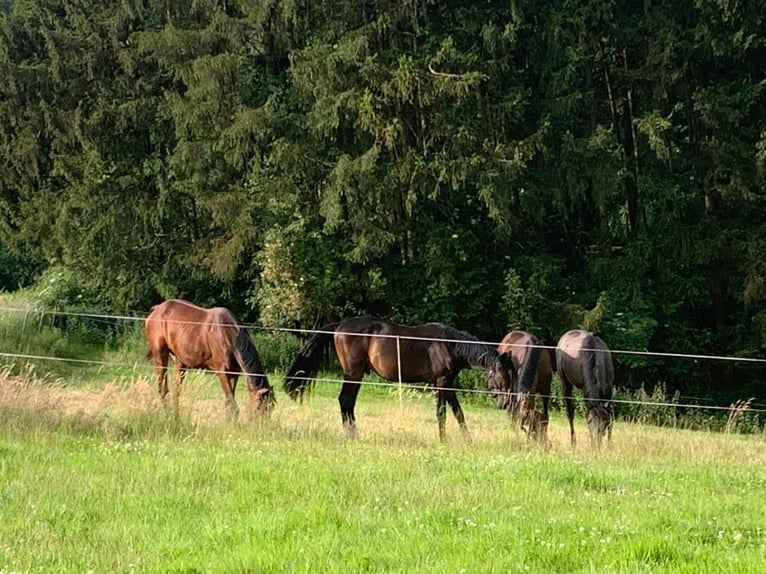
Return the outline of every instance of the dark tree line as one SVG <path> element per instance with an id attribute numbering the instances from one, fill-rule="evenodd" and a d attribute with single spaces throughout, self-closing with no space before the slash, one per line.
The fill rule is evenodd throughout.
<path id="1" fill-rule="evenodd" d="M 246 1 L 242 0 L 120 1 L 4 0 L 0 5 L 0 279 L 7 290 L 28 283 L 39 270 L 64 270 L 95 303 L 113 309 L 144 309 L 162 297 L 185 296 L 203 304 L 226 304 L 244 318 L 267 325 L 310 327 L 340 317 L 371 311 L 404 322 L 443 321 L 493 341 L 518 326 L 553 342 L 567 328 L 582 326 L 599 332 L 612 348 L 763 358 L 766 345 L 766 26 L 761 5 L 756 1 L 698 0 L 694 2 L 514 0 L 508 2 Z M 671 388 L 736 396 L 756 393 L 766 370 L 762 365 L 617 356 L 625 386 L 664 382 Z"/>

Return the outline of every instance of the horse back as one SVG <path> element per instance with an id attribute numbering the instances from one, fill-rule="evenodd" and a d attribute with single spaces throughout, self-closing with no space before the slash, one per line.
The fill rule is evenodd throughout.
<path id="1" fill-rule="evenodd" d="M 610 395 L 614 376 L 614 369 L 611 354 L 605 342 L 599 337 L 592 333 L 584 330 L 571 330 L 562 335 L 556 347 L 556 360 L 559 373 L 573 384 L 582 388 L 588 380 L 593 379 L 603 393 L 608 389 Z"/>
<path id="2" fill-rule="evenodd" d="M 515 368 L 518 372 L 520 366 L 525 360 L 525 358 L 533 347 L 540 344 L 538 339 L 532 334 L 528 332 L 518 330 L 514 330 L 506 334 L 499 344 L 497 349 L 499 353 L 508 353 L 511 357 Z"/>
<path id="3" fill-rule="evenodd" d="M 344 372 L 358 376 L 365 372 L 372 370 L 384 379 L 395 381 L 401 376 L 403 382 L 434 382 L 436 378 L 445 374 L 451 370 L 454 361 L 449 351 L 449 346 L 438 340 L 444 336 L 442 324 L 432 323 L 414 326 L 403 325 L 367 316 L 349 318 L 341 322 L 336 329 L 334 341 L 338 357 Z"/>
<path id="4" fill-rule="evenodd" d="M 552 354 L 549 349 L 543 348 L 541 340 L 532 333 L 519 330 L 515 330 L 507 333 L 498 346 L 498 353 L 506 353 L 510 355 L 517 373 L 521 371 L 522 366 L 534 351 L 537 355 L 535 369 L 540 392 L 545 392 L 549 391 L 552 378 Z"/>
<path id="5" fill-rule="evenodd" d="M 146 335 L 151 349 L 166 349 L 189 367 L 200 368 L 231 369 L 231 349 L 232 343 L 240 327 L 236 319 L 229 310 L 221 307 L 207 309 L 184 300 L 172 299 L 153 306 L 145 322 Z"/>

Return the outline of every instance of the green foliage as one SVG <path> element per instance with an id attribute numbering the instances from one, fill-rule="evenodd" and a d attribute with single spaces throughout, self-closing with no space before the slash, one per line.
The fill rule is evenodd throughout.
<path id="1" fill-rule="evenodd" d="M 251 332 L 251 336 L 260 356 L 261 362 L 269 371 L 275 371 L 286 372 L 291 364 L 294 358 L 301 346 L 301 341 L 294 333 L 277 331 L 271 332 L 265 331 Z"/>
<path id="2" fill-rule="evenodd" d="M 41 312 L 52 311 L 82 311 L 91 310 L 103 302 L 99 299 L 100 295 L 89 285 L 76 276 L 74 272 L 65 268 L 49 268 L 41 277 L 34 289 L 32 297 L 33 303 Z"/>
<path id="3" fill-rule="evenodd" d="M 83 343 L 103 344 L 119 334 L 122 327 L 119 321 L 99 316 L 105 314 L 106 302 L 101 292 L 93 285 L 83 280 L 72 271 L 64 267 L 49 267 L 30 291 L 29 298 L 36 312 L 44 322 L 61 329 L 70 337 Z"/>
<path id="4" fill-rule="evenodd" d="M 668 427 L 699 430 L 710 432 L 736 432 L 746 434 L 759 434 L 763 432 L 763 427 L 758 414 L 749 408 L 752 400 L 733 403 L 728 410 L 704 404 L 700 404 L 693 399 L 686 399 L 678 392 L 668 393 L 666 383 L 660 382 L 649 392 L 642 386 L 634 391 L 617 390 L 615 394 L 614 411 L 617 419 L 636 423 Z"/>
<path id="5" fill-rule="evenodd" d="M 19 253 L 10 249 L 0 242 L 0 291 L 14 291 L 29 285 L 32 281 L 39 269 L 41 264 L 36 258 L 28 254 Z"/>
<path id="6" fill-rule="evenodd" d="M 643 386 L 631 393 L 621 392 L 614 393 L 616 401 L 614 405 L 615 416 L 620 419 L 643 424 L 652 424 L 660 426 L 684 426 L 689 423 L 683 421 L 683 414 L 679 415 L 678 408 L 670 406 L 679 402 L 679 395 L 668 396 L 665 383 L 657 383 L 649 394 Z"/>
<path id="7" fill-rule="evenodd" d="M 503 298 L 502 309 L 506 314 L 508 330 L 519 329 L 531 331 L 542 339 L 551 341 L 554 345 L 561 334 L 582 324 L 585 311 L 578 304 L 565 302 L 568 296 L 575 296 L 579 287 L 566 281 L 562 273 L 563 267 L 562 262 L 545 255 L 536 257 L 519 257 L 519 268 L 511 268 L 506 275 L 506 292 Z M 521 277 L 519 269 L 523 269 L 526 275 Z"/>
<path id="8" fill-rule="evenodd" d="M 83 338 L 82 329 L 63 330 L 56 322 L 56 316 L 34 304 L 34 298 L 26 293 L 22 298 L 18 293 L 13 295 L 3 295 L 0 304 L 3 308 L 0 318 L 0 346 L 6 355 L 2 359 L 2 364 L 9 366 L 12 372 L 33 378 L 38 377 L 56 378 L 66 376 L 81 369 L 83 365 L 66 362 L 72 359 L 77 360 L 91 360 L 102 354 L 104 342 L 109 336 L 102 330 L 88 332 L 92 337 Z"/>
<path id="9" fill-rule="evenodd" d="M 71 276 L 48 294 L 72 309 L 99 308 L 124 313 L 146 309 L 160 298 L 184 296 L 204 305 L 225 304 L 243 318 L 270 326 L 309 327 L 350 314 L 373 312 L 406 322 L 443 321 L 493 341 L 517 326 L 553 342 L 568 328 L 586 325 L 600 332 L 612 348 L 717 355 L 764 356 L 764 289 L 766 113 L 764 32 L 757 4 L 718 2 L 679 4 L 597 2 L 580 5 L 522 0 L 506 4 L 301 2 L 108 3 L 17 0 L 0 8 L 0 289 L 28 285 L 42 266 Z M 661 379 L 672 389 L 692 385 L 704 392 L 713 386 L 731 398 L 763 384 L 759 371 L 707 362 L 690 383 L 682 362 L 620 354 L 621 383 L 632 390 Z M 80 326 L 82 338 L 94 338 L 101 327 Z"/>
<path id="10" fill-rule="evenodd" d="M 335 250 L 333 238 L 320 232 L 307 232 L 302 222 L 295 222 L 286 228 L 270 230 L 258 258 L 258 262 L 261 269 L 261 281 L 251 290 L 250 302 L 261 310 L 260 318 L 264 325 L 275 327 L 293 327 L 297 325 L 312 325 L 332 315 L 332 309 L 353 297 L 352 287 L 358 287 L 349 285 L 343 272 L 345 266 Z M 322 262 L 321 266 L 307 265 Z"/>
<path id="11" fill-rule="evenodd" d="M 652 318 L 651 309 L 632 309 L 621 293 L 602 293 L 599 297 L 594 308 L 586 312 L 581 326 L 586 329 L 598 333 L 604 340 L 609 341 L 610 348 L 614 351 L 614 360 L 634 370 L 638 369 L 648 373 L 648 367 L 658 364 L 658 360 L 653 356 L 641 354 L 648 351 L 650 342 L 655 332 L 657 322 Z M 634 354 L 618 352 L 625 350 L 636 352 Z"/>

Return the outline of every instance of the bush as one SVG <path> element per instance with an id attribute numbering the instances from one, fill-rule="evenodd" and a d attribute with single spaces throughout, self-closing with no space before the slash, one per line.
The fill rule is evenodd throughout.
<path id="1" fill-rule="evenodd" d="M 680 395 L 676 392 L 671 398 L 667 395 L 665 383 L 661 382 L 656 384 L 651 394 L 647 393 L 643 384 L 632 394 L 627 391 L 615 390 L 615 397 L 616 401 L 614 407 L 615 416 L 634 422 L 645 424 L 652 424 L 660 426 L 677 426 L 677 416 L 676 407 L 671 405 L 678 402 Z"/>
<path id="2" fill-rule="evenodd" d="M 712 408 L 696 404 L 685 404 L 677 390 L 673 395 L 668 395 L 665 383 L 658 383 L 650 395 L 643 385 L 633 393 L 616 389 L 614 397 L 616 401 L 614 407 L 615 416 L 627 421 L 660 426 L 669 426 L 687 429 L 720 432 L 727 430 L 731 432 L 750 433 L 761 433 L 761 423 L 757 413 L 750 410 L 750 401 L 739 401 L 731 405 L 729 409 Z"/>
<path id="3" fill-rule="evenodd" d="M 558 374 L 554 374 L 551 383 L 551 397 L 549 407 L 552 410 L 557 410 L 565 412 L 565 408 L 563 388 L 563 384 Z M 584 399 L 582 393 L 577 389 L 573 389 L 573 399 L 576 413 L 584 413 L 585 409 Z"/>
<path id="4" fill-rule="evenodd" d="M 280 331 L 250 331 L 250 334 L 257 349 L 263 366 L 266 371 L 275 371 L 277 370 L 286 372 L 300 348 L 302 344 L 299 338 L 290 332 Z"/>
<path id="5" fill-rule="evenodd" d="M 42 315 L 47 323 L 64 331 L 70 336 L 84 343 L 107 343 L 124 331 L 125 327 L 124 322 L 106 316 L 104 301 L 94 288 L 76 276 L 74 272 L 62 267 L 53 267 L 45 271 L 38 282 L 30 291 L 33 308 Z"/>
<path id="6" fill-rule="evenodd" d="M 10 249 L 4 244 L 0 242 L 0 290 L 7 291 L 15 291 L 30 284 L 42 264 L 39 259 L 27 253 L 23 253 Z"/>

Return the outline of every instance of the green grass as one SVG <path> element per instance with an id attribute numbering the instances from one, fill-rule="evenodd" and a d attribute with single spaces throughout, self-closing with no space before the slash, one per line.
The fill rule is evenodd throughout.
<path id="1" fill-rule="evenodd" d="M 766 439 L 762 433 L 738 435 L 616 423 L 612 444 L 597 453 L 589 447 L 583 416 L 577 415 L 578 448 L 570 449 L 567 423 L 559 412 L 552 414 L 550 449 L 532 446 L 483 395 L 460 395 L 474 441 L 464 442 L 451 415 L 445 444 L 438 443 L 433 396 L 409 388 L 363 387 L 356 408 L 360 435 L 354 442 L 343 439 L 335 383 L 324 382 L 300 406 L 278 391 L 278 406 L 269 420 L 227 424 L 218 380 L 211 374 L 190 372 L 177 414 L 159 404 L 151 365 L 143 359 L 145 342 L 139 325 L 108 345 L 89 342 L 87 323 L 65 334 L 32 311 L 0 313 L 0 347 L 5 353 L 75 358 L 94 363 L 9 359 L 0 379 L 0 574 L 42 572 L 525 572 L 766 572 L 766 471 Z M 258 342 L 265 364 L 284 366 L 275 359 L 293 354 L 296 340 L 270 337 Z M 27 304 L 4 294 L 0 299 L 8 308 Z M 271 382 L 279 389 L 282 373 L 270 373 Z M 240 386 L 238 398 L 243 404 L 247 394 Z"/>
<path id="2" fill-rule="evenodd" d="M 121 325 L 126 332 L 119 340 L 111 341 L 105 346 L 105 339 L 109 339 L 102 319 L 83 317 L 70 318 L 67 333 L 54 325 L 54 315 L 40 310 L 32 301 L 28 294 L 15 294 L 1 293 L 0 298 L 0 349 L 4 354 L 0 359 L 0 364 L 10 366 L 14 373 L 35 374 L 40 377 L 55 378 L 72 384 L 85 385 L 92 381 L 99 386 L 103 381 L 126 376 L 126 365 L 135 365 L 139 369 L 149 365 L 143 361 L 144 342 L 140 323 Z"/>
<path id="3" fill-rule="evenodd" d="M 589 448 L 583 419 L 577 419 L 578 449 L 569 448 L 567 422 L 556 413 L 551 424 L 552 447 L 541 451 L 509 427 L 502 412 L 475 404 L 466 405 L 466 418 L 475 440 L 464 443 L 452 418 L 447 421 L 448 441 L 439 444 L 431 396 L 385 389 L 362 389 L 357 406 L 360 436 L 353 442 L 343 439 L 334 385 L 320 385 L 312 398 L 301 407 L 280 394 L 277 409 L 268 421 L 226 423 L 215 377 L 195 373 L 183 391 L 179 415 L 173 416 L 158 404 L 151 381 L 138 377 L 129 384 L 105 383 L 85 390 L 4 375 L 0 402 L 0 572 L 603 572 L 750 572 L 766 570 L 766 471 L 766 442 L 763 435 L 729 435 L 617 424 L 611 446 L 597 453 Z"/>

